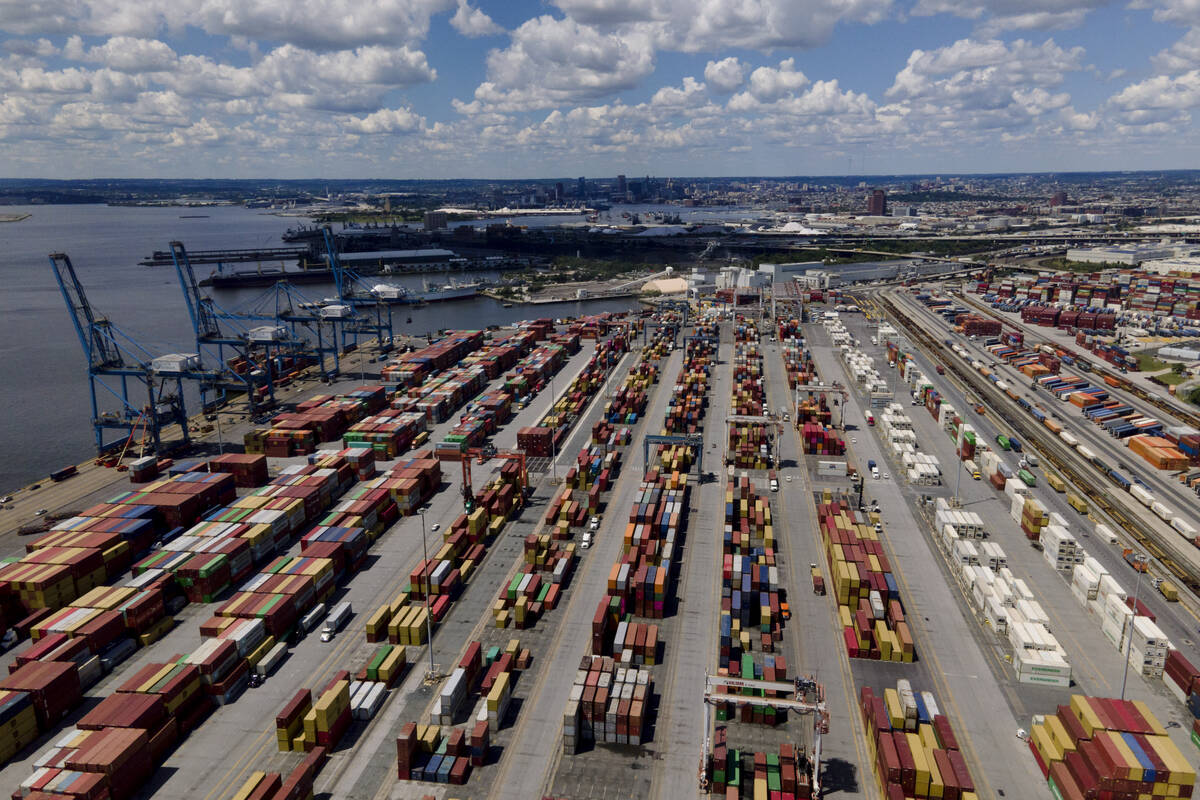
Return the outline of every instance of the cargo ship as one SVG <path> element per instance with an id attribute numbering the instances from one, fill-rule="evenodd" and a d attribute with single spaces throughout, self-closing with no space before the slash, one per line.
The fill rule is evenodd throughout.
<path id="1" fill-rule="evenodd" d="M 390 304 L 409 305 L 422 305 L 430 303 L 470 299 L 476 297 L 482 284 L 474 283 L 460 285 L 450 284 L 424 288 L 421 292 L 392 284 L 380 283 L 372 286 L 369 291 L 373 296 Z"/>

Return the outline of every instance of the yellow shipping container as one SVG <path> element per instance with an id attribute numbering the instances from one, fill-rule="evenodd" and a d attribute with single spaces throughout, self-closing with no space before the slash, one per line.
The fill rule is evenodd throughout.
<path id="1" fill-rule="evenodd" d="M 930 723 L 919 724 L 918 733 L 922 742 L 922 746 L 927 750 L 935 750 L 939 748 L 939 744 L 937 740 L 936 731 Z M 933 763 L 932 759 L 927 759 L 932 767 Z"/>
<path id="2" fill-rule="evenodd" d="M 507 696 L 510 690 L 509 679 L 510 673 L 500 673 L 494 682 L 492 687 L 487 696 L 487 710 L 490 712 L 498 712 L 505 696 Z"/>
<path id="3" fill-rule="evenodd" d="M 426 640 L 428 615 L 423 607 L 416 609 L 408 630 L 409 642 L 400 642 L 403 644 L 419 645 L 424 644 Z"/>
<path id="4" fill-rule="evenodd" d="M 251 667 L 256 666 L 270 651 L 276 645 L 276 640 L 274 636 L 267 636 L 262 643 L 245 658 Z"/>
<path id="5" fill-rule="evenodd" d="M 1139 759 L 1134 754 L 1124 739 L 1120 734 L 1109 731 L 1103 731 L 1099 736 L 1107 739 L 1124 761 L 1129 779 L 1135 781 L 1142 781 L 1144 777 L 1144 770 Z"/>
<path id="6" fill-rule="evenodd" d="M 1196 772 L 1172 741 L 1166 735 L 1154 735 L 1145 737 L 1159 757 L 1167 766 L 1170 773 L 1168 784 L 1182 786 L 1194 786 L 1196 781 Z"/>
<path id="7" fill-rule="evenodd" d="M 1030 727 L 1029 734 L 1034 747 L 1047 765 L 1062 760 L 1064 755 L 1062 748 L 1058 745 L 1053 736 L 1047 731 L 1045 725 L 1037 724 Z"/>
<path id="8" fill-rule="evenodd" d="M 892 661 L 892 650 L 891 641 L 887 634 L 886 626 L 883 620 L 876 620 L 874 628 L 875 632 L 875 637 L 879 644 L 881 661 Z"/>
<path id="9" fill-rule="evenodd" d="M 1050 715 L 1045 718 L 1044 726 L 1048 735 L 1052 738 L 1058 749 L 1064 752 L 1074 751 L 1076 747 L 1065 727 L 1056 715 Z"/>
<path id="10" fill-rule="evenodd" d="M 934 747 L 923 746 L 926 762 L 930 770 L 929 793 L 929 798 L 940 798 L 944 797 L 945 791 L 945 786 L 936 762 L 934 752 L 937 748 L 935 743 Z M 921 726 L 928 727 L 932 730 L 931 726 Z"/>
<path id="11" fill-rule="evenodd" d="M 1103 724 L 1098 716 L 1091 707 L 1088 699 L 1085 695 L 1073 694 L 1070 699 L 1070 708 L 1072 713 L 1081 724 L 1089 737 L 1098 729 L 1103 729 Z"/>
<path id="12" fill-rule="evenodd" d="M 1167 731 L 1150 709 L 1144 701 L 1134 700 L 1133 704 L 1151 727 L 1154 733 L 1159 736 L 1167 736 Z"/>
<path id="13" fill-rule="evenodd" d="M 884 689 L 884 699 L 887 710 L 893 729 L 903 729 L 905 720 L 904 715 L 897 691 L 891 688 Z"/>
<path id="14" fill-rule="evenodd" d="M 366 633 L 368 637 L 378 637 L 386 635 L 388 629 L 388 625 L 391 621 L 392 611 L 390 605 L 383 605 L 376 610 L 367 620 L 365 626 Z"/>
<path id="15" fill-rule="evenodd" d="M 916 792 L 918 796 L 927 796 L 930 782 L 930 770 L 925 755 L 925 751 L 921 744 L 920 738 L 916 733 L 908 732 L 906 737 L 914 761 L 915 783 Z"/>
<path id="16" fill-rule="evenodd" d="M 406 649 L 403 645 L 394 647 L 378 668 L 379 679 L 389 684 L 395 680 L 403 671 L 407 663 L 407 658 Z"/>
<path id="17" fill-rule="evenodd" d="M 266 773 L 261 771 L 256 771 L 249 776 L 239 789 L 233 796 L 231 800 L 247 800 L 254 791 L 266 777 Z"/>

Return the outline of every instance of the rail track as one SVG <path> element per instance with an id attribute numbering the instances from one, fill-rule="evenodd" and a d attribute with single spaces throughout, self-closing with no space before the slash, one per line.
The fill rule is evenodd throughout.
<path id="1" fill-rule="evenodd" d="M 1140 400 L 1154 407 L 1165 414 L 1175 418 L 1193 427 L 1200 428 L 1200 414 L 1194 413 L 1164 400 L 1160 397 L 1147 391 L 1118 374 L 1098 366 L 1096 361 L 1087 358 L 1091 373 L 1103 379 L 1112 387 L 1128 392 Z M 1022 330 L 1016 328 L 1010 321 L 997 316 L 991 308 L 971 298 L 961 294 L 963 301 L 1005 325 L 1026 335 L 1026 346 L 1043 343 L 1058 348 L 1062 346 L 1044 338 L 1035 343 L 1029 341 L 1030 335 L 1028 329 Z M 1117 382 L 1114 387 L 1110 380 Z"/>
<path id="2" fill-rule="evenodd" d="M 1031 445 L 1098 508 L 1106 514 L 1194 595 L 1200 594 L 1200 575 L 1190 565 L 1182 563 L 1163 544 L 1159 535 L 1145 526 L 1118 504 L 1111 502 L 1101 485 L 1109 478 L 1093 464 L 1086 462 L 1098 475 L 1086 475 L 1067 454 L 1068 450 L 1055 436 L 1047 436 L 1042 426 L 1033 420 L 1010 414 L 1005 395 L 972 370 L 963 368 L 957 357 L 944 357 L 942 352 L 948 349 L 885 295 L 880 294 L 875 299 L 913 340 L 937 358 L 946 369 L 972 390 L 994 415 L 1001 419 Z"/>

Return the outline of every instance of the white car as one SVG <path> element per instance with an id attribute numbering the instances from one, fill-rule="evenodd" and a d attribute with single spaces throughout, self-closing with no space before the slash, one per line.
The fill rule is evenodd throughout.
<path id="1" fill-rule="evenodd" d="M 857 442 L 857 438 L 855 437 L 851 437 L 851 442 L 852 444 L 856 444 Z"/>
<path id="2" fill-rule="evenodd" d="M 889 479 L 889 474 L 885 472 L 883 473 L 882 474 L 882 479 L 886 480 Z"/>

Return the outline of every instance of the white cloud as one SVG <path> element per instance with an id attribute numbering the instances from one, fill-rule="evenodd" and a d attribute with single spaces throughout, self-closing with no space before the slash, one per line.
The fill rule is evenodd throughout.
<path id="1" fill-rule="evenodd" d="M 663 7 L 668 4 L 654 0 L 552 0 L 553 4 L 562 10 L 568 16 L 584 24 L 595 25 L 616 25 L 634 22 L 646 22 L 661 18 L 664 12 Z"/>
<path id="2" fill-rule="evenodd" d="M 457 9 L 450 21 L 451 25 L 460 33 L 469 37 L 477 37 L 493 35 L 503 33 L 504 29 L 493 21 L 491 17 L 480 9 L 471 7 L 465 0 L 459 0 Z"/>
<path id="3" fill-rule="evenodd" d="M 809 84 L 809 80 L 803 73 L 796 70 L 794 58 L 789 58 L 779 63 L 778 67 L 760 67 L 751 72 L 748 91 L 758 102 L 769 103 Z"/>
<path id="4" fill-rule="evenodd" d="M 111 37 L 104 44 L 85 49 L 81 37 L 73 35 L 64 48 L 64 55 L 71 60 L 104 64 L 112 69 L 125 72 L 140 72 L 168 70 L 176 65 L 178 58 L 174 50 L 161 40 L 122 36 Z"/>
<path id="5" fill-rule="evenodd" d="M 915 50 L 884 95 L 893 103 L 881 111 L 912 140 L 939 147 L 958 144 L 963 139 L 1015 145 L 1031 138 L 1061 135 L 1068 129 L 1079 131 L 1095 127 L 1095 121 L 1074 109 L 1069 93 L 1058 90 L 1068 73 L 1084 70 L 1082 48 L 1063 49 L 1050 39 L 1039 45 L 1023 40 L 1007 43 L 996 40 L 980 41 L 965 39 L 932 51 Z"/>
<path id="6" fill-rule="evenodd" d="M 981 37 L 989 37 L 1005 31 L 1018 30 L 1060 30 L 1080 26 L 1090 11 L 1108 5 L 1111 0 L 982 0 L 918 0 L 911 13 L 918 17 L 945 13 L 966 19 L 983 20 L 975 33 Z"/>
<path id="7" fill-rule="evenodd" d="M 653 31 L 657 43 L 663 49 L 697 52 L 734 47 L 762 50 L 784 47 L 810 47 L 826 42 L 835 25 L 840 21 L 878 22 L 890 14 L 891 0 L 735 0 L 556 0 L 552 1 L 571 18 L 585 24 L 627 30 Z"/>
<path id="8" fill-rule="evenodd" d="M 1059 12 L 1051 11 L 1039 11 L 992 17 L 979 26 L 976 32 L 981 37 L 992 36 L 1006 31 L 1047 30 L 1063 30 L 1081 26 L 1090 9 L 1078 8 Z"/>
<path id="9" fill-rule="evenodd" d="M 49 57 L 57 54 L 59 50 L 52 42 L 44 38 L 40 38 L 36 40 L 9 39 L 0 44 L 3 49 L 14 54 L 30 57 Z"/>
<path id="10" fill-rule="evenodd" d="M 428 33 L 431 15 L 453 9 L 455 0 L 137 0 L 0 0 L 0 28 L 19 35 L 60 33 L 104 36 L 115 35 L 150 37 L 192 26 L 210 34 L 247 37 L 294 44 L 315 49 L 344 49 L 366 44 L 389 45 L 422 41 Z"/>
<path id="11" fill-rule="evenodd" d="M 735 57 L 728 57 L 718 61 L 710 61 L 705 65 L 704 76 L 707 84 L 716 91 L 723 93 L 731 93 L 741 86 L 744 80 L 745 66 Z"/>
<path id="12" fill-rule="evenodd" d="M 705 84 L 696 81 L 693 77 L 684 77 L 682 88 L 668 87 L 662 87 L 654 94 L 651 100 L 652 105 L 661 107 L 668 106 L 687 108 L 693 106 L 704 99 L 705 93 Z"/>
<path id="13" fill-rule="evenodd" d="M 1158 22 L 1191 26 L 1200 26 L 1200 0 L 1133 0 L 1129 7 L 1139 9 L 1153 9 L 1153 19 Z"/>
<path id="14" fill-rule="evenodd" d="M 1110 104 L 1120 111 L 1137 116 L 1137 112 L 1147 112 L 1158 110 L 1181 110 L 1195 107 L 1200 104 L 1200 70 L 1192 70 L 1175 77 L 1161 75 L 1130 85 L 1111 98 Z M 1144 113 L 1139 118 L 1146 117 Z"/>
<path id="15" fill-rule="evenodd" d="M 1151 59 L 1156 68 L 1163 72 L 1181 72 L 1200 67 L 1200 27 L 1193 27 L 1168 49 L 1161 51 Z"/>
<path id="16" fill-rule="evenodd" d="M 491 50 L 487 57 L 488 80 L 477 87 L 473 102 L 456 102 L 455 107 L 466 114 L 482 110 L 529 110 L 545 108 L 586 98 L 603 96 L 633 87 L 654 69 L 653 48 L 644 37 L 607 34 L 569 19 L 541 16 L 527 21 L 512 32 L 512 40 L 508 48 Z"/>
<path id="17" fill-rule="evenodd" d="M 1040 46 L 1018 39 L 1010 44 L 997 40 L 980 41 L 964 39 L 934 51 L 914 50 L 886 93 L 889 98 L 976 97 L 983 105 L 996 96 L 997 87 L 1009 90 L 1032 85 L 1058 85 L 1063 79 L 1064 73 L 1081 69 L 1084 52 L 1079 46 L 1065 51 L 1050 38 Z"/>
<path id="18" fill-rule="evenodd" d="M 346 123 L 346 130 L 355 133 L 370 134 L 410 133 L 420 129 L 424 123 L 424 119 L 407 108 L 381 109 L 362 118 L 350 117 Z"/>

